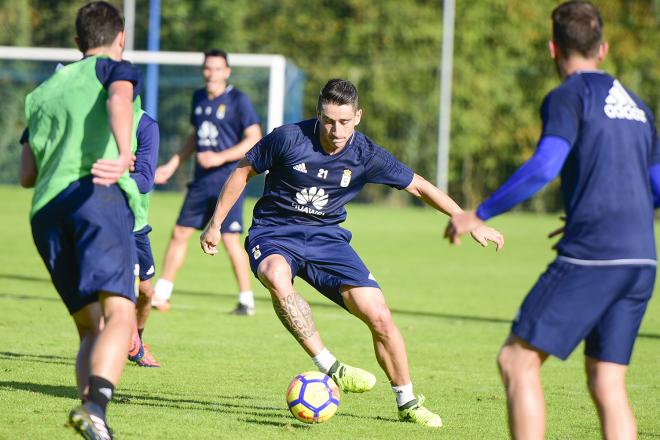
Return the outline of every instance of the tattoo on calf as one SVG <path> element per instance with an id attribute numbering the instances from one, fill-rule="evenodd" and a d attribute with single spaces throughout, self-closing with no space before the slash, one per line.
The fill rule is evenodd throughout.
<path id="1" fill-rule="evenodd" d="M 303 297 L 295 292 L 281 299 L 272 298 L 272 300 L 276 314 L 280 320 L 290 333 L 299 341 L 303 341 L 313 336 L 316 332 L 316 330 L 309 304 L 305 301 Z"/>

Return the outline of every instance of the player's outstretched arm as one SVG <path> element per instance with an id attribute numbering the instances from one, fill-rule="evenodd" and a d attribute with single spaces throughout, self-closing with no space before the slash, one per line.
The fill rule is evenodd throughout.
<path id="1" fill-rule="evenodd" d="M 159 184 L 165 184 L 177 170 L 180 164 L 189 158 L 195 150 L 196 142 L 196 133 L 194 130 L 186 139 L 181 149 L 176 153 L 164 164 L 156 168 L 154 183 Z"/>
<path id="2" fill-rule="evenodd" d="M 435 209 L 448 215 L 453 219 L 458 216 L 465 214 L 455 201 L 445 193 L 422 177 L 415 173 L 412 181 L 406 189 L 412 195 L 421 199 L 427 204 Z M 504 245 L 504 239 L 501 233 L 494 229 L 484 225 L 478 225 L 479 227 L 473 231 L 472 237 L 483 246 L 487 246 L 489 241 L 495 243 L 497 251 Z M 457 236 L 454 243 L 460 242 Z"/>
<path id="3" fill-rule="evenodd" d="M 244 157 L 246 152 L 256 144 L 262 137 L 262 132 L 259 124 L 252 124 L 244 130 L 243 138 L 240 142 L 225 150 L 218 152 L 208 151 L 197 153 L 196 157 L 198 162 L 201 167 L 206 168 L 218 167 L 226 163 L 233 162 Z"/>
<path id="4" fill-rule="evenodd" d="M 234 205 L 247 185 L 247 182 L 256 174 L 248 160 L 244 158 L 238 163 L 237 167 L 231 174 L 223 187 L 217 202 L 215 210 L 212 218 L 200 236 L 200 244 L 202 249 L 206 254 L 213 255 L 217 254 L 217 244 L 220 240 L 221 236 L 220 229 L 222 223 L 230 210 Z"/>

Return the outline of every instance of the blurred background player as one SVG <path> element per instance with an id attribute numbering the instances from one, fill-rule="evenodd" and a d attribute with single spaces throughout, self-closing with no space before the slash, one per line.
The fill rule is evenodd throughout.
<path id="1" fill-rule="evenodd" d="M 21 185 L 35 187 L 30 214 L 33 238 L 55 287 L 73 318 L 80 337 L 80 345 L 76 363 L 76 376 L 82 405 L 72 410 L 68 422 L 86 439 L 112 439 L 106 423 L 106 408 L 121 374 L 135 321 L 135 287 L 136 252 L 132 231 L 135 211 L 139 206 L 139 190 L 127 172 L 132 157 L 131 148 L 133 118 L 137 108 L 134 102 L 140 88 L 140 72 L 129 63 L 121 61 L 124 44 L 123 19 L 116 7 L 104 2 L 92 2 L 79 9 L 76 19 L 76 42 L 85 58 L 61 69 L 26 97 L 25 108 L 30 141 L 23 147 L 21 163 Z"/>
<path id="2" fill-rule="evenodd" d="M 500 352 L 498 362 L 507 394 L 511 435 L 517 439 L 543 439 L 545 430 L 545 410 L 539 370 L 550 354 L 565 360 L 581 341 L 585 340 L 585 364 L 590 394 L 597 408 L 604 439 L 637 439 L 636 423 L 626 393 L 625 376 L 639 327 L 653 290 L 657 264 L 654 235 L 654 207 L 660 206 L 660 145 L 652 114 L 646 105 L 616 79 L 597 68 L 609 49 L 602 36 L 602 20 L 596 7 L 585 1 L 572 1 L 560 5 L 552 12 L 553 36 L 548 48 L 563 82 L 545 97 L 541 110 L 543 130 L 536 152 L 510 179 L 475 211 L 453 217 L 447 231 L 450 240 L 481 225 L 484 221 L 509 209 L 531 196 L 561 173 L 566 220 L 562 238 L 556 246 L 558 255 L 526 297 L 513 323 L 511 332 Z"/>
<path id="3" fill-rule="evenodd" d="M 148 214 L 151 192 L 153 188 L 155 172 L 158 156 L 160 135 L 158 123 L 146 113 L 140 110 L 136 119 L 135 137 L 137 142 L 134 164 L 131 168 L 130 176 L 136 183 L 140 193 L 141 203 L 141 209 L 135 216 L 134 236 L 139 266 L 139 294 L 136 307 L 137 323 L 136 331 L 133 335 L 129 349 L 129 360 L 142 367 L 161 367 L 142 341 L 144 329 L 151 309 L 151 299 L 153 295 L 153 287 L 150 280 L 155 274 L 155 266 L 148 234 L 152 229 L 148 222 Z"/>
<path id="4" fill-rule="evenodd" d="M 167 310 L 177 272 L 184 261 L 189 239 L 195 230 L 202 230 L 210 220 L 220 190 L 239 160 L 262 136 L 259 119 L 247 96 L 227 82 L 231 72 L 225 52 L 213 49 L 206 52 L 202 71 L 206 86 L 194 92 L 190 119 L 194 129 L 179 152 L 172 156 L 170 160 L 156 170 L 156 184 L 165 184 L 181 164 L 195 152 L 196 160 L 193 180 L 188 186 L 188 190 L 165 254 L 161 276 L 156 282 L 153 303 L 159 310 Z M 242 208 L 243 209 L 244 192 L 221 226 L 223 244 L 231 263 L 239 288 L 239 302 L 233 313 L 239 315 L 254 315 L 255 305 L 250 281 L 248 260 L 240 240 L 240 234 L 243 230 Z"/>
<path id="5" fill-rule="evenodd" d="M 378 183 L 405 190 L 440 212 L 451 215 L 462 211 L 452 199 L 354 128 L 361 120 L 357 91 L 350 81 L 335 79 L 328 82 L 320 93 L 317 106 L 317 118 L 281 127 L 265 137 L 246 154 L 223 188 L 213 217 L 200 238 L 203 251 L 212 255 L 217 252 L 216 245 L 221 239 L 220 226 L 252 176 L 267 171 L 264 193 L 255 206 L 253 220 L 246 243 L 253 272 L 270 292 L 276 314 L 321 371 L 331 376 L 343 391 L 360 393 L 372 389 L 377 378 L 367 371 L 339 362 L 324 345 L 314 323 L 309 304 L 293 289 L 293 278 L 299 276 L 325 296 L 363 321 L 371 331 L 376 358 L 390 380 L 398 408 L 398 419 L 435 428 L 442 426 L 440 417 L 423 406 L 423 397 L 415 398 L 408 368 L 408 361 L 404 341 L 393 320 L 377 281 L 350 245 L 351 233 L 339 226 L 346 218 L 345 204 L 356 197 L 366 183 Z M 485 247 L 488 240 L 496 242 L 498 249 L 503 243 L 503 237 L 492 228 L 479 227 L 472 236 Z"/>

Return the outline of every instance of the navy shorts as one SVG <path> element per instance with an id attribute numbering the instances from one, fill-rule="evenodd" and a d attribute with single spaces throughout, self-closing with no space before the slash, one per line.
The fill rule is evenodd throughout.
<path id="1" fill-rule="evenodd" d="M 73 183 L 37 212 L 31 220 L 33 240 L 50 274 L 53 283 L 71 315 L 97 300 L 99 291 L 126 297 L 135 303 L 135 282 L 137 263 L 135 242 L 132 232 L 134 219 L 124 194 L 117 185 L 105 186 L 94 185 L 89 176 Z"/>
<path id="2" fill-rule="evenodd" d="M 565 360 L 581 341 L 585 340 L 585 355 L 600 360 L 625 365 L 629 363 L 634 343 L 644 314 L 654 286 L 656 267 L 649 265 L 616 265 L 596 266 L 570 263 L 559 259 L 550 264 L 525 299 L 512 326 L 512 333 L 529 343 L 533 347 Z"/>
<path id="3" fill-rule="evenodd" d="M 258 264 L 271 254 L 282 255 L 291 267 L 292 277 L 299 276 L 326 297 L 342 307 L 346 308 L 340 293 L 340 286 L 371 287 L 379 288 L 378 283 L 349 243 L 352 236 L 349 231 L 338 226 L 307 226 L 294 225 L 274 228 L 263 228 L 251 229 L 245 243 L 252 271 L 258 279 Z"/>
<path id="4" fill-rule="evenodd" d="M 139 231 L 133 233 L 135 241 L 137 254 L 137 259 L 139 266 L 139 281 L 146 281 L 155 276 L 155 267 L 154 260 L 148 235 L 152 229 L 149 225 L 147 225 Z"/>
<path id="5" fill-rule="evenodd" d="M 189 184 L 187 193 L 176 224 L 180 226 L 191 227 L 200 230 L 204 229 L 212 217 L 214 212 L 222 185 L 207 185 L 202 182 L 194 182 Z M 245 190 L 229 212 L 221 227 L 221 233 L 243 233 L 243 203 L 245 199 Z"/>

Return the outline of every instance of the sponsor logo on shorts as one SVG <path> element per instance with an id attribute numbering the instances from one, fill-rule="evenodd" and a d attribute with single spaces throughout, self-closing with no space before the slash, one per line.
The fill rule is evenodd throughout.
<path id="1" fill-rule="evenodd" d="M 298 211 L 314 215 L 326 215 L 321 209 L 327 205 L 328 201 L 328 196 L 322 188 L 312 187 L 308 189 L 304 188 L 295 194 L 295 200 L 291 205 L 298 210 Z"/>
<path id="2" fill-rule="evenodd" d="M 371 272 L 370 272 L 368 276 L 368 279 L 374 281 L 376 281 L 376 279 Z"/>
<path id="3" fill-rule="evenodd" d="M 228 230 L 229 229 L 231 231 L 239 231 L 242 229 L 241 224 L 237 221 L 233 221 L 229 226 Z"/>
<path id="4" fill-rule="evenodd" d="M 261 254 L 260 247 L 258 244 L 257 246 L 253 247 L 251 251 L 252 255 L 255 260 L 260 258 Z"/>
<path id="5" fill-rule="evenodd" d="M 151 265 L 147 272 L 146 271 L 146 275 L 150 275 L 154 273 L 155 273 L 155 269 L 154 265 Z"/>

